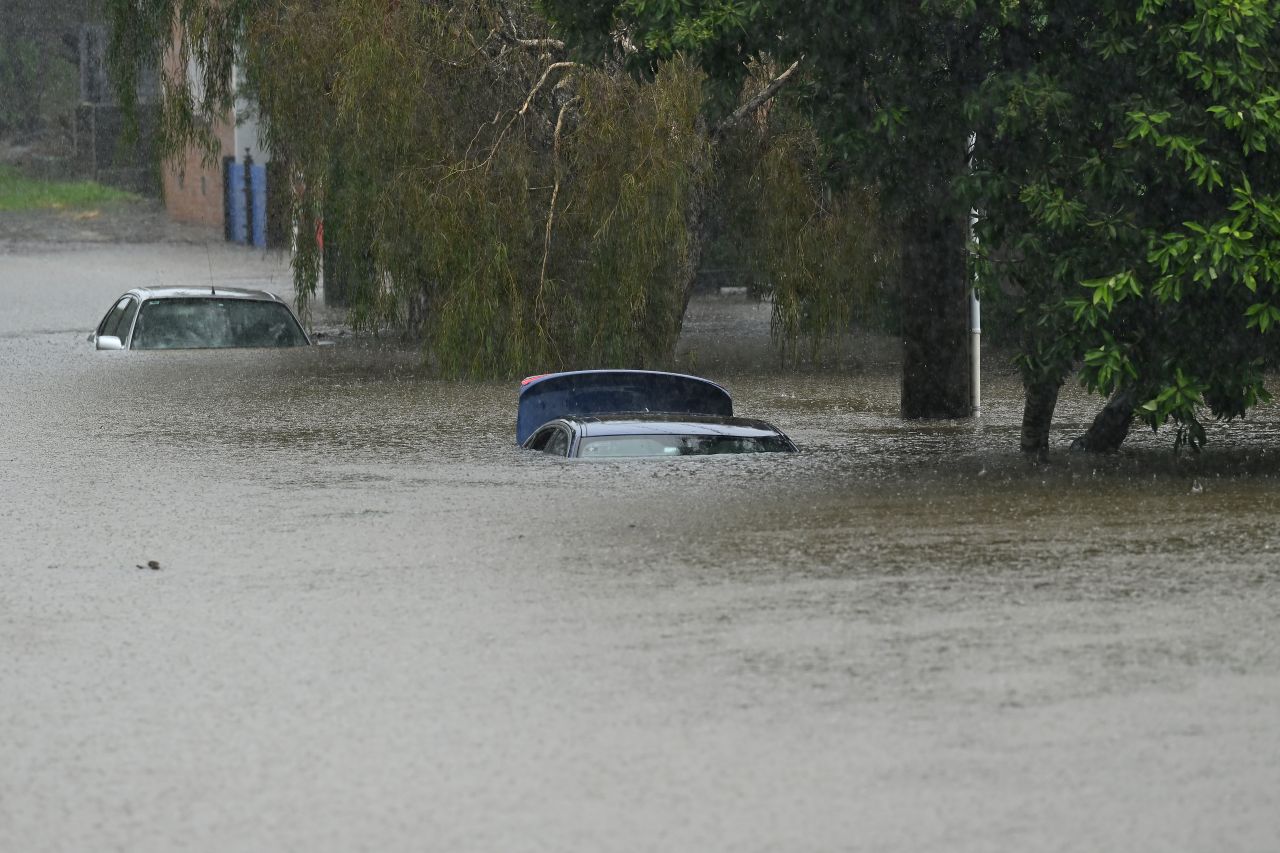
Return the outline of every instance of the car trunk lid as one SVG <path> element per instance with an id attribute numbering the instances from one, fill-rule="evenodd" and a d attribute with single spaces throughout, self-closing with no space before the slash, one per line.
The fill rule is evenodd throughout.
<path id="1" fill-rule="evenodd" d="M 620 412 L 656 412 L 732 416 L 732 399 L 724 388 L 711 381 L 688 375 L 642 370 L 588 370 L 529 377 L 522 384 L 517 417 L 516 440 L 520 445 L 541 425 L 557 418 Z"/>

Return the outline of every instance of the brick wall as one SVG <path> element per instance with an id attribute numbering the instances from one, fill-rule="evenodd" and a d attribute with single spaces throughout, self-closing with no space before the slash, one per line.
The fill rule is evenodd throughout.
<path id="1" fill-rule="evenodd" d="M 221 158 L 232 153 L 234 142 L 232 126 L 228 123 L 220 123 L 215 129 L 221 150 L 217 162 L 211 167 L 206 167 L 202 161 L 202 153 L 192 147 L 174 161 L 167 162 L 163 169 L 163 189 L 166 208 L 172 218 L 179 221 L 221 226 L 223 222 L 223 180 Z"/>
<path id="2" fill-rule="evenodd" d="M 213 128 L 219 149 L 213 165 L 206 166 L 199 150 L 189 147 L 181 154 L 161 165 L 162 190 L 166 208 L 172 218 L 179 221 L 221 226 L 224 220 L 222 158 L 235 155 L 235 128 L 233 115 L 227 120 L 218 121 Z M 173 39 L 174 49 L 168 52 L 163 63 L 164 74 L 169 79 L 175 79 L 180 71 L 179 31 L 175 20 Z M 195 68 L 187 68 L 188 76 L 195 72 Z"/>

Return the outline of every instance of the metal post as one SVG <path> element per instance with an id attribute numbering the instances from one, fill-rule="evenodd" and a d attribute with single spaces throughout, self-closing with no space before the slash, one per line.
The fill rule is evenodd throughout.
<path id="1" fill-rule="evenodd" d="M 971 404 L 973 416 L 977 417 L 981 415 L 981 310 L 975 262 L 973 266 L 972 280 L 969 287 Z M 976 235 L 977 211 L 971 208 L 969 218 L 969 236 L 972 252 L 976 254 L 977 239 Z M 969 169 L 972 170 L 976 138 L 976 133 L 970 133 L 968 141 L 968 155 Z"/>
<path id="2" fill-rule="evenodd" d="M 233 220 L 233 204 L 232 193 L 236 191 L 232 179 L 232 170 L 235 160 L 233 155 L 223 156 L 222 186 L 224 237 L 226 242 L 233 242 L 235 238 L 235 232 Z"/>
<path id="3" fill-rule="evenodd" d="M 971 376 L 971 402 L 974 416 L 980 416 L 982 403 L 981 382 L 981 308 L 975 280 L 975 286 L 970 288 L 969 296 L 970 312 L 970 354 Z"/>
<path id="4" fill-rule="evenodd" d="M 242 190 L 244 198 L 245 220 L 245 244 L 251 247 L 253 246 L 254 218 L 251 174 L 254 163 L 249 147 L 246 147 L 243 163 L 243 183 Z"/>

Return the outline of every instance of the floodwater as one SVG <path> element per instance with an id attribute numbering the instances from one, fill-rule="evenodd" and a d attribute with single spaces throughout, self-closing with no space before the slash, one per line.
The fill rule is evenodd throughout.
<path id="1" fill-rule="evenodd" d="M 1171 438 L 1136 433 L 1125 453 L 1106 459 L 1069 458 L 1063 449 L 1098 406 L 1077 391 L 1064 395 L 1051 463 L 1031 466 L 1016 451 L 1020 406 L 1015 376 L 989 368 L 984 415 L 971 423 L 905 424 L 897 419 L 894 367 L 883 346 L 866 346 L 836 372 L 779 371 L 767 348 L 768 310 L 729 298 L 698 301 L 684 346 L 687 367 L 727 384 L 741 413 L 775 420 L 805 449 L 802 455 L 569 464 L 513 448 L 515 384 L 439 382 L 420 371 L 414 352 L 353 343 L 302 352 L 95 353 L 84 338 L 117 294 L 137 283 L 253 284 L 287 291 L 288 270 L 276 259 L 217 245 L 10 247 L 0 272 L 0 850 L 878 851 L 1275 850 L 1280 840 L 1280 411 L 1217 429 L 1203 458 L 1173 458 Z"/>

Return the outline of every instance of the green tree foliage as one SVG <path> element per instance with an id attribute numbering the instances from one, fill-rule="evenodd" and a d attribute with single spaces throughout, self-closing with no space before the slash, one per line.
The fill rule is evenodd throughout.
<path id="1" fill-rule="evenodd" d="M 289 163 L 294 185 L 293 213 L 300 234 L 311 234 L 323 216 L 330 278 L 343 280 L 360 327 L 402 329 L 421 336 L 431 357 L 449 375 L 500 375 L 561 367 L 659 365 L 671 357 L 706 240 L 707 206 L 723 202 L 718 152 L 731 129 L 708 121 L 705 75 L 675 52 L 651 66 L 648 76 L 629 76 L 616 61 L 587 66 L 572 60 L 543 17 L 527 4 L 477 0 L 449 3 L 403 3 L 396 0 L 112 0 L 114 64 L 123 98 L 130 97 L 135 69 L 168 56 L 161 149 L 169 154 L 195 139 L 214 152 L 208 120 L 234 102 L 233 71 L 239 63 L 242 92 L 256 100 L 274 157 Z M 807 333 L 814 342 L 845 323 L 872 280 L 869 263 L 848 263 L 855 276 L 836 266 L 865 244 L 842 241 L 843 253 L 829 252 L 831 235 L 872 214 L 869 201 L 832 199 L 798 165 L 816 168 L 812 134 L 786 124 L 774 134 L 755 108 L 750 129 L 734 122 L 732 142 L 754 154 L 736 170 L 755 190 L 733 195 L 742 263 L 764 271 L 765 289 L 778 288 L 781 332 L 790 342 Z M 309 240 L 300 240 L 294 268 L 302 297 L 315 293 L 322 260 Z M 840 276 L 841 286 L 799 306 L 797 299 L 823 277 Z M 758 90 L 739 90 L 730 106 L 750 98 Z"/>
<path id="2" fill-rule="evenodd" d="M 623 34 L 648 50 L 646 61 L 695 47 L 714 78 L 736 80 L 744 57 L 764 47 L 783 60 L 804 55 L 809 71 L 805 97 L 835 175 L 876 181 L 888 218 L 900 228 L 906 326 L 946 305 L 945 293 L 912 300 L 912 280 L 947 279 L 964 263 L 962 220 L 969 208 L 979 209 L 978 267 L 988 300 L 1012 302 L 1018 318 L 1030 421 L 1034 406 L 1052 405 L 1058 384 L 1076 370 L 1089 388 L 1128 404 L 1152 427 L 1176 422 L 1179 439 L 1200 446 L 1203 414 L 1236 418 L 1267 396 L 1262 379 L 1275 365 L 1274 327 L 1280 319 L 1277 279 L 1277 160 L 1280 6 L 1275 0 L 925 0 L 901 5 L 845 0 L 597 0 L 585 4 L 547 0 L 569 29 Z M 962 148 L 967 132 L 977 133 L 977 156 L 971 172 Z M 1048 417 L 1042 418 L 1030 448 L 1047 442 Z M 929 317 L 905 336 L 934 336 Z"/>
<path id="3" fill-rule="evenodd" d="M 625 38 L 640 48 L 632 63 L 643 67 L 681 50 L 694 52 L 720 89 L 734 90 L 746 72 L 746 62 L 763 50 L 783 63 L 804 58 L 805 78 L 800 90 L 810 120 L 820 134 L 823 166 L 833 187 L 874 187 L 884 225 L 878 236 L 896 248 L 904 351 L 903 413 L 910 417 L 954 417 L 968 414 L 967 308 L 967 207 L 951 186 L 965 168 L 968 131 L 961 96 L 974 78 L 973 34 L 965 19 L 968 4 L 946 0 L 904 5 L 845 0 L 544 0 L 559 24 L 587 45 Z"/>
<path id="4" fill-rule="evenodd" d="M 968 101 L 986 143 L 971 187 L 984 214 L 981 226 L 984 276 L 1011 286 L 1021 304 L 1025 346 L 1020 360 L 1029 382 L 1059 382 L 1076 367 L 1088 388 L 1129 401 L 1152 428 L 1174 421 L 1179 441 L 1204 442 L 1203 414 L 1233 419 L 1267 398 L 1263 375 L 1276 367 L 1277 346 L 1270 328 L 1280 316 L 1280 229 L 1276 150 L 1280 142 L 1280 5 L 1272 1 L 1134 2 L 1020 5 L 983 34 L 1000 62 Z"/>
<path id="5" fill-rule="evenodd" d="M 405 329 L 422 337 L 430 357 L 449 375 L 501 375 L 571 366 L 648 366 L 670 358 L 685 308 L 680 272 L 689 250 L 684 215 L 707 141 L 695 126 L 702 98 L 702 75 L 678 60 L 666 63 L 652 81 L 643 83 L 565 61 L 540 18 L 526 11 L 513 18 L 500 3 L 401 3 L 384 0 L 241 0 L 198 2 L 113 2 L 115 64 L 126 71 L 165 55 L 176 21 L 182 36 L 167 69 L 163 149 L 170 153 L 195 138 L 210 143 L 205 120 L 233 102 L 232 67 L 241 62 L 245 91 L 257 101 L 273 154 L 290 165 L 299 234 L 311 234 L 321 210 L 330 211 L 324 238 L 341 247 L 342 267 L 354 292 L 353 318 L 361 327 Z M 319 273 L 318 251 L 306 240 L 298 240 L 295 269 L 300 294 L 314 293 Z M 131 84 L 127 72 L 117 78 L 124 94 Z M 197 80 L 188 79 L 188 68 L 203 69 Z"/>
<path id="6" fill-rule="evenodd" d="M 46 129 L 58 122 L 69 125 L 71 112 L 76 102 L 77 33 L 79 26 L 92 18 L 91 3 L 86 0 L 6 0 L 0 8 L 0 92 L 0 134 L 25 133 Z"/>
<path id="7" fill-rule="evenodd" d="M 728 0 L 689 3 L 678 0 L 542 0 L 541 4 L 578 54 L 590 61 L 621 64 L 643 76 L 674 56 L 692 57 L 707 74 L 705 116 L 708 125 L 721 128 L 711 177 L 714 235 L 705 235 L 718 262 L 746 271 L 755 290 L 772 298 L 774 336 L 785 358 L 812 357 L 849 330 L 852 323 L 884 322 L 884 283 L 894 268 L 896 254 L 884 226 L 879 198 L 863 181 L 834 186 L 822 176 L 832 161 L 830 142 L 816 131 L 812 112 L 795 93 L 813 85 L 800 74 L 744 122 L 734 121 L 744 105 L 785 74 L 785 63 L 794 61 L 764 22 L 770 13 L 769 3 Z"/>
<path id="8" fill-rule="evenodd" d="M 711 112 L 727 112 L 736 102 L 741 85 L 752 73 L 749 59 L 777 48 L 777 40 L 769 37 L 773 3 L 755 0 L 581 0 L 539 0 L 542 6 L 581 54 L 591 57 L 608 56 L 638 69 L 651 68 L 654 63 L 680 54 L 697 57 L 700 67 L 709 74 L 713 90 Z"/>
<path id="9" fill-rule="evenodd" d="M 39 123 L 39 64 L 40 52 L 38 44 L 32 41 L 18 39 L 5 33 L 0 35 L 0 134 L 34 129 Z"/>
<path id="10" fill-rule="evenodd" d="M 841 341 L 851 328 L 884 323 L 884 282 L 891 273 L 896 258 L 884 239 L 877 197 L 857 187 L 835 189 L 822 179 L 826 151 L 813 125 L 797 107 L 796 99 L 783 96 L 726 135 L 719 149 L 719 207 L 726 221 L 716 239 L 716 249 L 755 275 L 755 290 L 771 298 L 773 335 L 785 361 L 812 360 Z M 744 97 L 759 92 L 783 71 L 774 61 L 755 59 L 746 64 L 747 76 L 739 83 Z"/>

